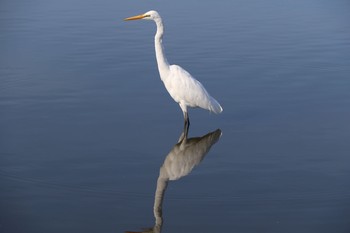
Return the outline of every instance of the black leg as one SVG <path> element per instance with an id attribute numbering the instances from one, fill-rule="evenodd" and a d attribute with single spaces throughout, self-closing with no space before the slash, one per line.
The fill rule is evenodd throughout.
<path id="1" fill-rule="evenodd" d="M 190 122 L 189 117 L 187 112 L 185 112 L 185 116 L 184 131 L 184 138 L 187 139 L 189 126 L 190 126 Z"/>

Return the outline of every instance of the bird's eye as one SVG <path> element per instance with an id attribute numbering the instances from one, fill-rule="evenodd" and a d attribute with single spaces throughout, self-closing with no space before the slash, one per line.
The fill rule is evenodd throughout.
<path id="1" fill-rule="evenodd" d="M 146 15 L 143 17 L 150 17 L 150 15 Z"/>

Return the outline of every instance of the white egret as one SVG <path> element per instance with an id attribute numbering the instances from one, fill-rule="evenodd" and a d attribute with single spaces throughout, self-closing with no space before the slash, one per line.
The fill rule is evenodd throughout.
<path id="1" fill-rule="evenodd" d="M 211 97 L 202 84 L 181 67 L 177 65 L 169 65 L 169 64 L 165 56 L 164 49 L 162 45 L 162 39 L 164 32 L 163 22 L 158 12 L 152 10 L 143 14 L 123 19 L 126 21 L 143 19 L 148 20 L 152 20 L 156 23 L 157 29 L 155 36 L 155 50 L 157 63 L 160 77 L 171 97 L 179 104 L 184 116 L 185 124 L 184 128 L 186 133 L 189 126 L 189 118 L 187 110 L 188 107 L 196 108 L 197 107 L 208 110 L 217 114 L 222 112 L 224 110 L 217 101 L 212 97 Z"/>

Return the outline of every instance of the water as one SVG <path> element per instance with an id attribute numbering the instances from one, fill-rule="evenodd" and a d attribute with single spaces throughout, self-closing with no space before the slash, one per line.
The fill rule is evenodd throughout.
<path id="1" fill-rule="evenodd" d="M 350 132 L 350 60 L 349 3 L 345 1 L 222 1 L 218 2 L 193 0 L 187 1 L 42 1 L 5 0 L 0 3 L 0 185 L 0 233 L 68 232 L 113 232 L 140 231 L 144 228 L 154 227 L 154 231 L 171 232 L 350 232 L 349 142 Z M 165 19 L 166 33 L 164 41 L 169 62 L 181 65 L 201 81 L 224 108 L 223 115 L 210 114 L 202 110 L 190 110 L 191 123 L 189 138 L 200 137 L 219 129 L 223 132 L 201 162 L 186 163 L 178 162 L 174 166 L 185 171 L 177 180 L 170 180 L 163 192 L 162 212 L 153 212 L 157 182 L 163 163 L 174 149 L 182 130 L 183 122 L 181 110 L 170 98 L 159 79 L 154 57 L 153 38 L 155 27 L 152 22 L 122 22 L 123 18 L 145 12 L 156 8 Z M 184 156 L 203 155 L 199 152 Z M 211 145 L 204 142 L 203 148 Z"/>

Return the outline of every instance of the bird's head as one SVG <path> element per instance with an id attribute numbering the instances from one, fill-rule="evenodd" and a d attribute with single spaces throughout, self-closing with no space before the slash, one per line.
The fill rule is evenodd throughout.
<path id="1" fill-rule="evenodd" d="M 148 20 L 155 20 L 160 19 L 160 16 L 158 12 L 153 10 L 147 12 L 146 13 L 130 17 L 124 19 L 124 21 L 135 20 L 143 19 Z"/>

